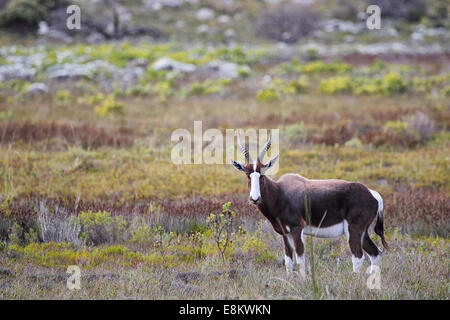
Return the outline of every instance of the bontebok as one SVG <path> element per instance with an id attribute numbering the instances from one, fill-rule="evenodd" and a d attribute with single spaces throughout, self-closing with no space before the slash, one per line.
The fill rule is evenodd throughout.
<path id="1" fill-rule="evenodd" d="M 288 273 L 293 271 L 296 266 L 300 267 L 300 271 L 303 275 L 305 271 L 304 247 L 303 234 L 324 238 L 333 238 L 346 235 L 352 254 L 353 271 L 358 273 L 363 262 L 363 250 L 369 256 L 371 263 L 371 271 L 375 271 L 379 267 L 381 252 L 369 237 L 368 228 L 377 215 L 377 220 L 374 230 L 380 237 L 384 248 L 389 249 L 384 237 L 383 222 L 383 200 L 379 193 L 360 183 L 334 179 L 320 180 L 311 180 L 296 174 L 283 174 L 277 182 L 265 175 L 266 171 L 275 164 L 278 159 L 278 154 L 263 165 L 263 159 L 271 144 L 271 135 L 255 161 L 251 157 L 247 148 L 241 143 L 240 136 L 238 131 L 238 143 L 246 159 L 246 164 L 231 160 L 234 167 L 247 175 L 250 194 L 249 200 L 257 206 L 262 213 L 270 222 L 277 233 L 283 236 L 285 252 L 285 265 Z"/>

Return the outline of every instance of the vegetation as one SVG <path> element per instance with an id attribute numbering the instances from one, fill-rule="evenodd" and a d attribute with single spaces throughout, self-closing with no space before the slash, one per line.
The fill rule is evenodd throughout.
<path id="1" fill-rule="evenodd" d="M 145 16 L 129 1 L 134 23 L 153 21 L 173 38 L 165 42 L 131 39 L 93 44 L 79 42 L 37 45 L 0 36 L 0 254 L 0 299 L 137 298 L 238 299 L 448 299 L 449 277 L 448 259 L 450 224 L 450 174 L 448 156 L 450 152 L 450 78 L 448 53 L 416 54 L 378 54 L 323 52 L 317 48 L 267 44 L 272 40 L 290 43 L 315 36 L 316 18 L 330 17 L 323 6 L 337 10 L 336 15 L 349 20 L 361 9 L 355 1 L 342 0 L 311 7 L 301 22 L 290 20 L 296 13 L 261 1 L 244 1 L 231 10 L 209 5 L 238 31 L 232 41 L 224 35 L 226 24 L 213 20 L 201 22 L 213 31 L 198 43 L 191 11 L 184 9 L 195 4 L 182 4 L 182 10 L 163 8 Z M 229 165 L 175 165 L 171 160 L 171 132 L 180 128 L 193 132 L 194 121 L 202 120 L 202 130 L 216 129 L 225 134 L 227 129 L 279 129 L 280 166 L 275 179 L 286 173 L 297 173 L 312 179 L 334 178 L 358 181 L 379 192 L 384 200 L 384 220 L 387 240 L 393 250 L 383 256 L 380 291 L 366 288 L 367 274 L 353 274 L 347 241 L 307 238 L 307 270 L 305 280 L 284 274 L 282 240 L 253 205 L 248 204 L 248 182 Z M 448 25 L 446 6 L 422 1 L 409 1 L 394 24 L 403 38 L 405 30 L 414 30 L 411 20 L 435 29 Z M 34 29 L 53 7 L 43 7 L 28 18 L 25 5 L 37 4 L 36 0 L 16 0 L 0 16 L 2 26 L 18 19 Z M 330 33 L 328 42 L 372 42 L 375 34 Z M 67 265 L 79 265 L 82 273 L 81 291 L 66 290 Z M 22 76 L 14 69 L 20 61 L 28 61 Z M 174 64 L 161 68 L 154 67 L 161 60 Z M 48 86 L 32 95 L 36 83 Z M 177 28 L 176 22 L 183 20 L 186 26 Z"/>

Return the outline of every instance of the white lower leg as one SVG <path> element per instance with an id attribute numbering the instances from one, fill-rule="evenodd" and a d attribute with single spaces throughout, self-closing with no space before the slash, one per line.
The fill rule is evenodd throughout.
<path id="1" fill-rule="evenodd" d="M 369 255 L 369 260 L 370 258 L 371 264 L 370 273 L 375 273 L 380 269 L 381 259 L 381 255 L 379 254 L 375 256 L 373 256 Z"/>
<path id="2" fill-rule="evenodd" d="M 286 255 L 285 255 L 284 259 L 286 270 L 286 271 L 288 274 L 292 272 L 293 270 L 294 264 L 292 258 Z"/>
<path id="3" fill-rule="evenodd" d="M 296 262 L 298 266 L 300 276 L 304 279 L 306 278 L 306 271 L 305 258 L 303 253 L 301 256 L 296 255 Z"/>
<path id="4" fill-rule="evenodd" d="M 361 258 L 357 258 L 356 256 L 352 255 L 353 272 L 357 273 L 359 272 L 364 260 L 364 258 L 363 254 Z"/>

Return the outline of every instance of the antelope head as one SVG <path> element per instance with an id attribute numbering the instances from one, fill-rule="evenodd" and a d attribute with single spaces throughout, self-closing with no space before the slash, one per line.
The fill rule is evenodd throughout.
<path id="1" fill-rule="evenodd" d="M 265 180 L 264 178 L 266 171 L 274 165 L 278 159 L 279 155 L 277 155 L 264 165 L 262 162 L 267 151 L 270 149 L 271 143 L 272 132 L 270 131 L 268 140 L 263 148 L 260 152 L 258 156 L 256 161 L 253 161 L 249 153 L 249 151 L 241 142 L 239 129 L 238 132 L 238 144 L 241 150 L 245 157 L 246 164 L 241 163 L 233 160 L 230 161 L 236 169 L 242 171 L 247 175 L 248 181 L 248 185 L 250 194 L 248 199 L 256 205 L 261 199 L 261 188 L 264 184 Z"/>

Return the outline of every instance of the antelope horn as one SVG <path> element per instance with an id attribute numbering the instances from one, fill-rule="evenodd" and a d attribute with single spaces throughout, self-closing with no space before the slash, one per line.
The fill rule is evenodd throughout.
<path id="1" fill-rule="evenodd" d="M 237 135 L 239 147 L 240 147 L 242 152 L 245 156 L 246 162 L 248 163 L 253 162 L 253 161 L 249 153 L 248 149 L 244 148 L 246 147 L 242 145 L 240 137 L 240 131 L 238 128 L 238 133 Z"/>
<path id="2" fill-rule="evenodd" d="M 262 163 L 262 162 L 267 151 L 270 149 L 271 145 L 271 141 L 272 133 L 270 129 L 269 138 L 267 142 L 263 148 L 258 156 L 257 160 Z"/>

